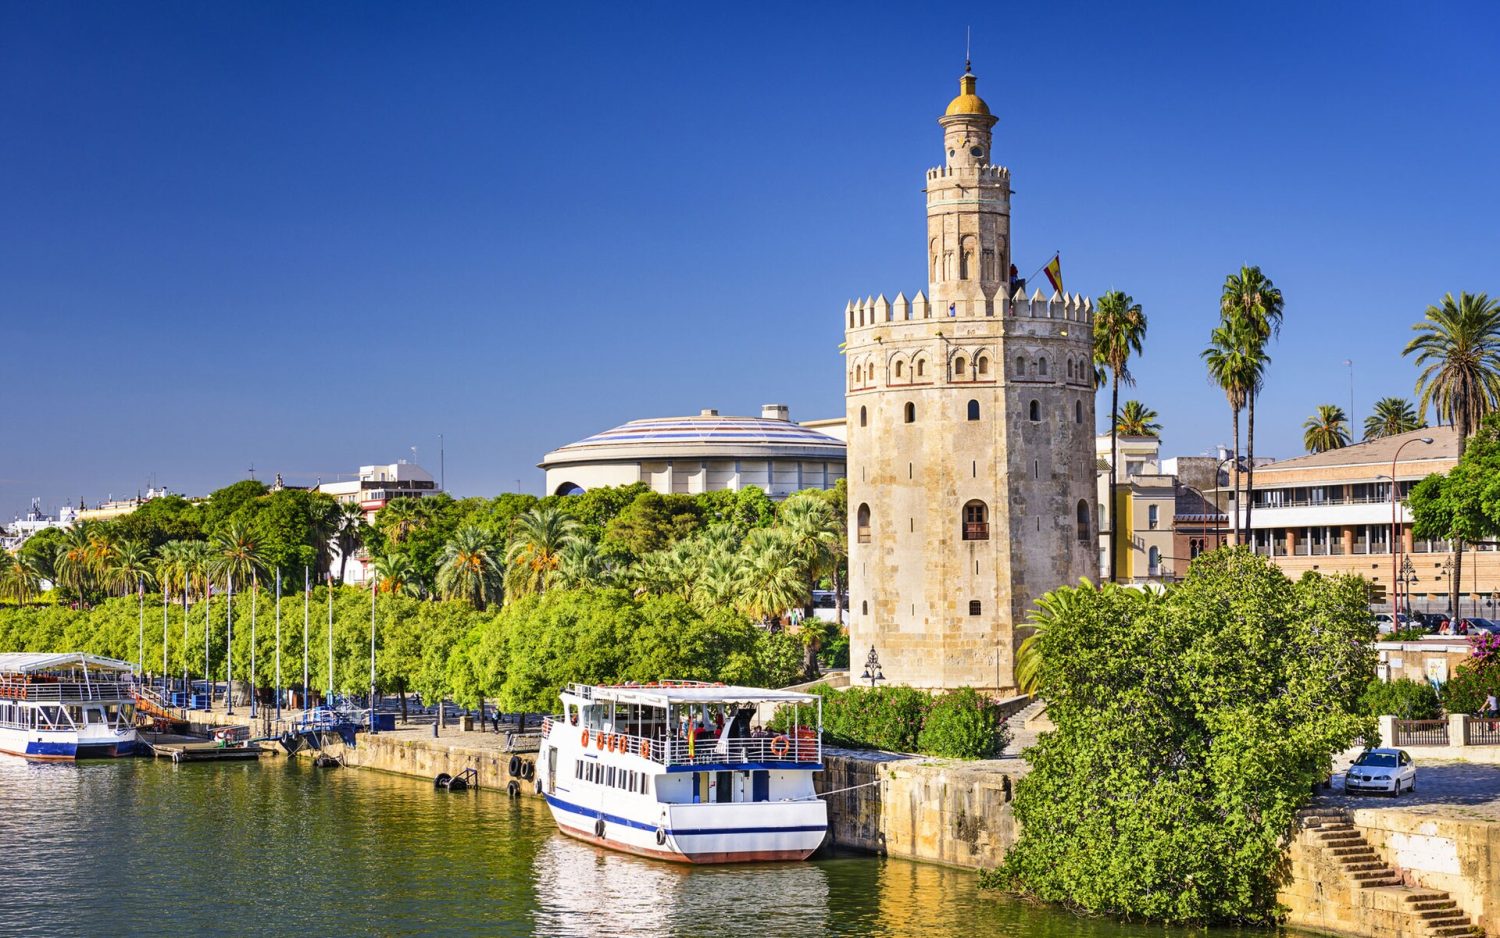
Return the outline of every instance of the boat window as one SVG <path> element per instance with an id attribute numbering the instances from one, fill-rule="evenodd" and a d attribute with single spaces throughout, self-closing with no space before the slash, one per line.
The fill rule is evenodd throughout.
<path id="1" fill-rule="evenodd" d="M 97 724 L 106 722 L 105 716 L 100 708 L 92 707 L 87 707 L 85 711 L 86 722 L 90 724 Z"/>
<path id="2" fill-rule="evenodd" d="M 71 705 L 65 708 L 68 717 L 74 726 L 82 726 L 84 722 L 81 706 Z"/>
<path id="3" fill-rule="evenodd" d="M 582 767 L 581 762 L 575 761 L 575 778 L 581 779 L 582 775 Z"/>

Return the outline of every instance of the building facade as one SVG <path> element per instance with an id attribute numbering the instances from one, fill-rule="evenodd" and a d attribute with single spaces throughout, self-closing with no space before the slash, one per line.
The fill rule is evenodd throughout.
<path id="1" fill-rule="evenodd" d="M 419 498 L 436 494 L 441 489 L 428 471 L 417 465 L 401 460 L 393 464 L 361 466 L 355 478 L 317 484 L 316 491 L 331 496 L 341 504 L 358 504 L 363 510 L 367 521 L 373 521 L 377 512 L 396 497 Z M 364 583 L 368 576 L 369 559 L 364 549 L 351 553 L 348 563 L 344 565 L 346 583 Z M 329 542 L 333 570 L 341 566 L 341 556 L 336 538 Z M 278 474 L 276 488 L 284 487 Z"/>
<path id="2" fill-rule="evenodd" d="M 1091 366 L 1092 303 L 1082 297 L 1011 292 L 1010 172 L 991 159 L 993 117 L 966 70 L 957 95 L 940 119 L 945 162 L 925 175 L 927 291 L 853 302 L 846 305 L 846 430 L 849 448 L 851 650 L 857 662 L 873 647 L 888 682 L 932 689 L 966 685 L 1002 693 L 1013 688 L 1016 636 L 1040 594 L 1097 571 L 1093 372 Z"/>
<path id="3" fill-rule="evenodd" d="M 1411 487 L 1431 473 L 1446 473 L 1458 463 L 1458 433 L 1451 427 L 1434 427 L 1256 467 L 1251 497 L 1250 538 L 1257 552 L 1271 556 L 1293 578 L 1305 571 L 1359 574 L 1371 582 L 1375 606 L 1389 608 L 1394 586 L 1408 558 L 1416 581 L 1402 586 L 1415 611 L 1450 611 L 1459 615 L 1491 617 L 1500 607 L 1500 553 L 1493 542 L 1465 546 L 1461 570 L 1461 610 L 1449 609 L 1455 555 L 1453 543 L 1414 538 L 1405 498 Z M 1392 477 L 1397 484 L 1393 499 Z"/>
<path id="4" fill-rule="evenodd" d="M 1160 457 L 1160 440 L 1154 437 L 1117 437 L 1116 445 L 1120 460 L 1114 513 L 1108 513 L 1111 451 L 1109 434 L 1101 434 L 1096 440 L 1100 513 L 1099 581 L 1110 580 L 1110 547 L 1118 553 L 1116 582 L 1128 584 L 1162 584 L 1183 578 L 1193 557 L 1225 544 L 1224 525 L 1227 518 L 1207 493 L 1213 491 L 1220 461 L 1212 456 Z"/>
<path id="5" fill-rule="evenodd" d="M 709 408 L 692 417 L 651 418 L 632 421 L 548 452 L 538 466 L 546 472 L 546 492 L 557 495 L 576 494 L 589 489 L 645 483 L 661 494 L 688 494 L 758 487 L 777 500 L 806 488 L 830 489 L 845 476 L 846 446 L 840 435 L 842 420 L 816 421 L 818 429 L 792 422 L 786 404 L 766 404 L 759 417 L 724 416 Z"/>

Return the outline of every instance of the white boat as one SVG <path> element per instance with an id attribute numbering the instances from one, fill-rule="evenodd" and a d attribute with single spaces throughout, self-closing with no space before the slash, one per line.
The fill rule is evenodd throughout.
<path id="1" fill-rule="evenodd" d="M 0 653 L 0 752 L 40 761 L 71 761 L 82 758 L 104 758 L 134 754 L 137 743 L 130 663 L 83 653 Z"/>
<path id="2" fill-rule="evenodd" d="M 564 712 L 547 720 L 537 760 L 538 784 L 562 833 L 596 844 L 650 857 L 693 863 L 715 863 L 804 859 L 820 846 L 827 830 L 827 805 L 814 792 L 813 774 L 822 770 L 821 699 L 811 694 L 691 682 L 670 681 L 650 684 L 600 685 L 571 684 L 560 694 Z M 790 704 L 795 720 L 781 733 L 760 730 L 761 711 Z"/>

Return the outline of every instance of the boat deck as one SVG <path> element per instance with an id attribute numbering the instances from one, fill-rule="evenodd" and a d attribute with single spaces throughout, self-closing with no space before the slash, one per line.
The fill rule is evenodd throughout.
<path id="1" fill-rule="evenodd" d="M 148 746 L 156 758 L 169 758 L 174 762 L 203 761 L 224 761 L 257 759 L 265 751 L 259 745 L 227 746 L 215 741 L 194 740 L 186 737 L 168 737 L 163 733 L 163 737 L 175 740 L 170 742 L 160 740 L 142 741 Z"/>

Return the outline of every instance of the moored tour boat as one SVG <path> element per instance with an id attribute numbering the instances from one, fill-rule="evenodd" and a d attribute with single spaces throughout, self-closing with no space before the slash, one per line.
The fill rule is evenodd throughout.
<path id="1" fill-rule="evenodd" d="M 547 720 L 537 760 L 537 783 L 562 833 L 610 848 L 673 861 L 709 863 L 804 859 L 819 847 L 827 830 L 826 804 L 814 792 L 813 773 L 822 771 L 821 700 L 814 694 L 669 680 L 651 684 L 599 685 L 570 684 L 561 694 L 563 713 Z M 792 707 L 793 721 L 780 733 L 760 728 L 761 708 Z"/>
<path id="2" fill-rule="evenodd" d="M 136 744 L 135 711 L 129 663 L 77 652 L 58 654 L 32 653 L 0 653 L 0 752 L 40 761 L 71 761 L 84 758 L 104 758 L 134 754 Z"/>

